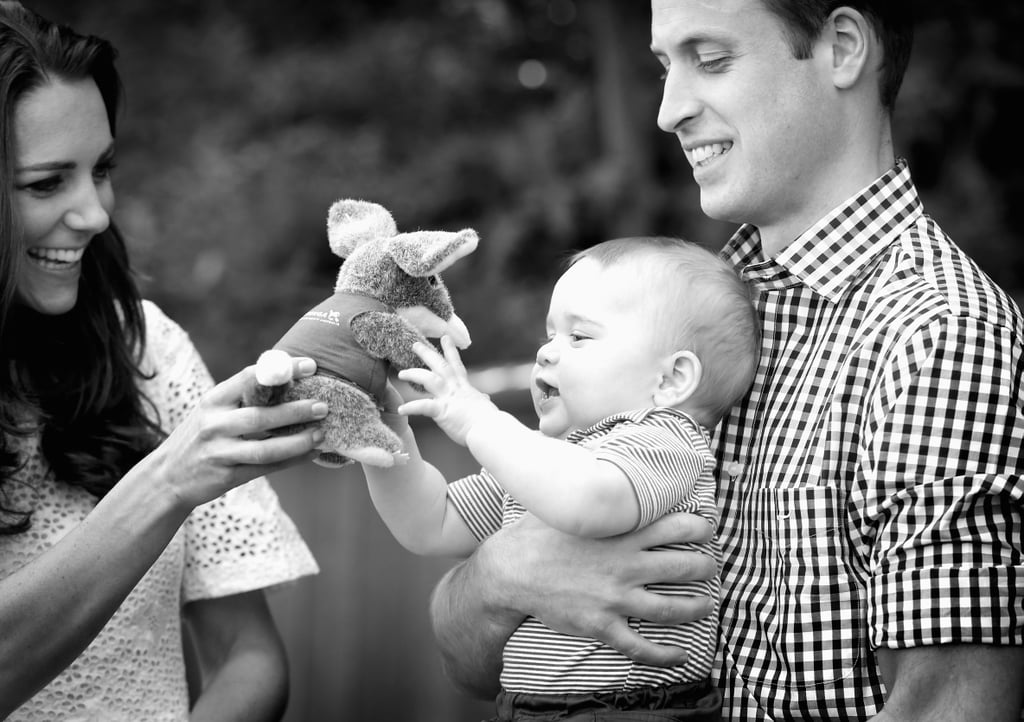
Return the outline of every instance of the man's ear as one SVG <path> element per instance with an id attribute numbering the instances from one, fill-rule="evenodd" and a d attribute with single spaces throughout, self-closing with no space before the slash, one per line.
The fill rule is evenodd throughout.
<path id="1" fill-rule="evenodd" d="M 831 70 L 833 82 L 837 88 L 848 89 L 854 86 L 864 75 L 876 54 L 873 50 L 877 44 L 876 37 L 871 26 L 860 12 L 847 6 L 841 6 L 833 11 L 826 22 L 820 40 L 830 48 Z"/>
<path id="2" fill-rule="evenodd" d="M 702 365 L 697 356 L 691 351 L 678 351 L 667 359 L 657 387 L 652 397 L 655 406 L 670 407 L 678 406 L 692 396 L 699 386 L 702 375 Z"/>

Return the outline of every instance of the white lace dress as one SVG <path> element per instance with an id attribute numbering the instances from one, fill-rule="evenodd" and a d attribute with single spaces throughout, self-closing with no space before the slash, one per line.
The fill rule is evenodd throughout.
<path id="1" fill-rule="evenodd" d="M 267 481 L 261 477 L 193 511 L 165 551 L 88 648 L 61 675 L 7 719 L 37 722 L 153 722 L 187 720 L 189 712 L 181 643 L 180 609 L 186 602 L 264 588 L 318 572 L 316 563 Z M 38 437 L 15 441 L 30 460 L 14 482 L 7 485 L 12 505 L 34 509 L 31 529 L 23 534 L 0 536 L 0 579 L 10 574 L 52 546 L 93 509 L 96 499 L 83 490 L 54 480 L 38 452 Z M 148 345 L 144 367 L 158 374 L 143 384 L 144 393 L 154 402 L 165 430 L 176 426 L 213 381 L 186 333 L 151 303 L 145 303 Z"/>

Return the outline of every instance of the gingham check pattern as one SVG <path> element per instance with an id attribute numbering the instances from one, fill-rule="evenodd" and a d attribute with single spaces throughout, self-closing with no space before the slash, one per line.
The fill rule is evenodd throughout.
<path id="1" fill-rule="evenodd" d="M 557 633 L 532 616 L 518 627 L 505 646 L 501 681 L 504 689 L 532 693 L 576 693 L 654 687 L 708 679 L 715 655 L 716 624 L 713 617 L 690 624 L 667 626 L 630 618 L 630 625 L 648 639 L 688 649 L 690 657 L 684 666 L 668 668 L 639 665 L 599 641 Z M 707 432 L 686 414 L 665 407 L 613 415 L 585 430 L 574 431 L 566 440 L 592 449 L 597 457 L 621 467 L 636 491 L 641 507 L 641 526 L 672 510 L 702 514 L 712 525 L 717 521 L 712 457 Z M 513 523 L 527 512 L 521 504 L 506 493 L 490 474 L 485 471 L 450 483 L 449 500 L 477 538 L 482 540 L 506 524 Z M 670 595 L 718 596 L 718 579 L 706 582 L 650 585 L 654 591 Z M 719 556 L 717 543 L 676 545 L 672 547 Z"/>
<path id="2" fill-rule="evenodd" d="M 1024 644 L 1024 586 L 1021 457 L 1024 434 L 1022 403 L 1022 319 L 1019 309 L 924 214 L 905 162 L 901 162 L 770 260 L 763 257 L 756 228 L 742 227 L 722 252 L 751 286 L 764 325 L 761 358 L 752 392 L 724 421 L 716 435 L 723 553 L 720 660 L 726 720 L 864 720 L 879 711 L 885 698 L 872 650 L 952 642 Z"/>

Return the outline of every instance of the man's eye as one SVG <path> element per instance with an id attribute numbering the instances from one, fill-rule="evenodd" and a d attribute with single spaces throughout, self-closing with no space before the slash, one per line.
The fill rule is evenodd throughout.
<path id="1" fill-rule="evenodd" d="M 732 58 L 727 56 L 704 59 L 699 61 L 698 66 L 701 70 L 709 72 L 721 72 L 727 70 L 731 63 Z"/>

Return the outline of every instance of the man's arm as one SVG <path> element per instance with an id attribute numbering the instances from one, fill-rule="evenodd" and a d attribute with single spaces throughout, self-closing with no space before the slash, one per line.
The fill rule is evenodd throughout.
<path id="1" fill-rule="evenodd" d="M 489 698 L 497 691 L 502 649 L 509 636 L 527 615 L 533 616 L 559 632 L 598 639 L 638 662 L 663 666 L 681 665 L 687 657 L 684 649 L 652 643 L 629 627 L 625 618 L 632 616 L 663 624 L 687 623 L 709 615 L 714 601 L 706 597 L 667 596 L 647 591 L 645 585 L 660 582 L 678 582 L 710 579 L 718 572 L 714 558 L 695 552 L 649 549 L 666 544 L 709 541 L 713 530 L 704 518 L 688 514 L 671 514 L 632 534 L 602 539 L 585 539 L 558 532 L 529 515 L 488 538 L 472 556 L 447 574 L 434 591 L 431 606 L 433 627 L 449 679 L 467 694 Z"/>
<path id="2" fill-rule="evenodd" d="M 1024 700 L 1024 647 L 946 644 L 905 649 L 878 649 L 877 654 L 883 678 L 889 691 L 884 710 L 873 719 L 877 722 L 963 722 L 976 720 L 1018 722 Z"/>

